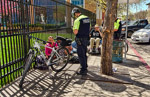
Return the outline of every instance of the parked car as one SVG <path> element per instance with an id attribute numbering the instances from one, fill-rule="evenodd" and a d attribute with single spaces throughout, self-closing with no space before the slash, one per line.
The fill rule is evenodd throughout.
<path id="1" fill-rule="evenodd" d="M 135 31 L 136 31 L 143 28 L 148 24 L 148 20 L 146 19 L 141 19 L 139 20 L 135 20 L 137 21 L 133 22 L 129 25 L 127 25 L 128 29 L 127 33 L 127 37 L 131 37 L 131 36 L 134 32 Z M 121 34 L 125 35 L 126 31 L 126 25 L 124 25 L 123 27 L 122 25 L 122 30 Z"/>
<path id="2" fill-rule="evenodd" d="M 135 22 L 136 21 L 128 21 L 128 25 L 133 25 Z M 126 21 L 121 21 L 123 27 L 124 26 L 126 25 Z"/>
<path id="3" fill-rule="evenodd" d="M 131 37 L 132 41 L 137 42 L 141 42 L 142 43 L 146 42 L 150 42 L 150 24 L 149 24 L 144 28 L 134 32 Z"/>

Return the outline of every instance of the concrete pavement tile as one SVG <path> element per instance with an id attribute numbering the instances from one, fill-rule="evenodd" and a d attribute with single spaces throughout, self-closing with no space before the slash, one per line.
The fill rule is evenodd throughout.
<path id="1" fill-rule="evenodd" d="M 117 97 L 116 96 L 112 96 L 116 93 L 116 94 L 120 93 L 121 93 L 126 90 L 126 87 L 124 85 L 111 83 L 98 82 L 96 81 L 97 82 L 93 81 L 86 81 L 86 82 L 82 91 L 79 96 L 92 97 L 111 97 L 109 96 L 113 97 Z"/>

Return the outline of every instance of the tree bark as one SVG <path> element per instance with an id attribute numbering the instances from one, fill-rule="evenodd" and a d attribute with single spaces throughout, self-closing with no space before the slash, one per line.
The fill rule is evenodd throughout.
<path id="1" fill-rule="evenodd" d="M 107 0 L 107 7 L 105 16 L 104 25 L 103 39 L 101 40 L 103 40 L 102 43 L 102 52 L 101 57 L 102 55 L 101 60 L 101 70 L 100 70 L 102 74 L 111 75 L 113 74 L 112 67 L 112 47 L 114 28 L 114 23 L 116 16 L 117 12 L 117 8 L 118 0 Z"/>

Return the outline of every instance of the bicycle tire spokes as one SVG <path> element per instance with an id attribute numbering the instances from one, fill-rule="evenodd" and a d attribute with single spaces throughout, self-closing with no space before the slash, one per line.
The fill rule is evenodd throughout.
<path id="1" fill-rule="evenodd" d="M 125 41 L 123 41 L 123 53 L 127 53 L 128 51 L 128 43 Z M 126 49 L 125 50 L 125 48 L 126 48 Z"/>
<path id="2" fill-rule="evenodd" d="M 28 71 L 29 71 L 31 65 L 33 60 L 32 61 L 33 57 L 33 55 L 34 54 L 30 53 L 29 54 L 25 60 L 24 69 L 21 80 L 20 79 L 19 87 L 22 88 L 23 83 Z"/>
<path id="3" fill-rule="evenodd" d="M 57 72 L 58 72 L 65 68 L 68 62 L 69 58 L 69 54 L 68 49 L 64 48 L 61 48 L 56 51 L 58 52 L 54 54 L 51 61 L 52 65 L 51 64 L 52 70 L 53 70 Z"/>

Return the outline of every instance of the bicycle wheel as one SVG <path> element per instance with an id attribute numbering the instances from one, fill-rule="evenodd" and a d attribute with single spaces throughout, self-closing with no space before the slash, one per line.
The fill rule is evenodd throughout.
<path id="1" fill-rule="evenodd" d="M 20 81 L 19 87 L 22 88 L 23 82 L 25 78 L 26 74 L 30 68 L 30 66 L 32 63 L 33 54 L 31 53 L 29 53 L 26 58 L 25 60 L 24 69 L 21 80 Z"/>
<path id="2" fill-rule="evenodd" d="M 128 43 L 126 41 L 123 42 L 123 53 L 127 53 L 128 52 Z M 125 49 L 126 46 L 126 49 Z M 125 50 L 127 50 L 125 51 Z"/>
<path id="3" fill-rule="evenodd" d="M 70 57 L 68 49 L 64 47 L 62 47 L 58 49 L 56 54 L 55 52 L 54 55 L 52 56 L 51 65 L 52 63 L 51 67 L 53 71 L 58 72 L 62 71 L 66 66 L 68 63 Z"/>

